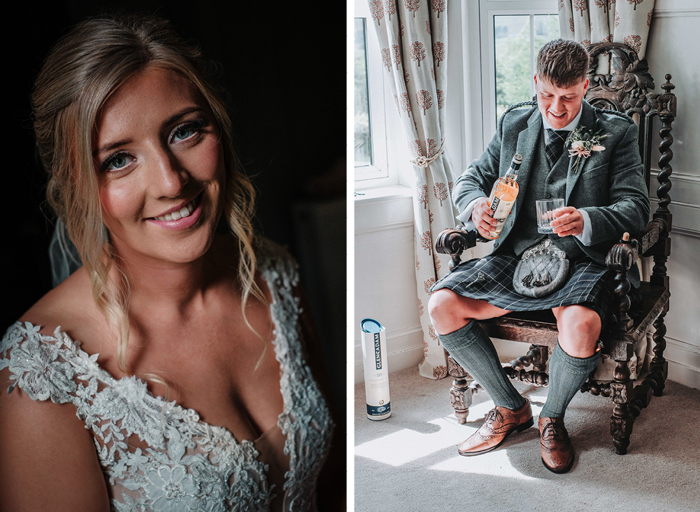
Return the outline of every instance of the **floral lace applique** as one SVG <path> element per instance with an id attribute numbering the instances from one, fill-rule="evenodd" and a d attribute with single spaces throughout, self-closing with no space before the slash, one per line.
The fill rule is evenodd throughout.
<path id="1" fill-rule="evenodd" d="M 0 343 L 0 369 L 9 368 L 12 382 L 7 392 L 18 386 L 32 399 L 74 404 L 79 417 L 92 432 L 98 456 L 110 489 L 112 509 L 120 512 L 151 511 L 265 511 L 277 492 L 284 492 L 285 511 L 313 511 L 316 481 L 328 451 L 333 426 L 327 407 L 303 357 L 299 319 L 301 307 L 291 288 L 298 284 L 297 266 L 285 250 L 264 240 L 259 253 L 259 268 L 273 297 L 270 309 L 275 328 L 274 350 L 281 369 L 280 385 L 285 407 L 277 423 L 286 437 L 284 452 L 290 459 L 283 490 L 276 489 L 267 482 L 267 465 L 258 460 L 259 454 L 250 440 L 238 442 L 228 430 L 202 422 L 196 412 L 150 394 L 144 382 L 133 376 L 116 379 L 98 365 L 98 354 L 89 355 L 80 349 L 80 343 L 72 339 L 58 327 L 52 336 L 40 334 L 41 326 L 17 322 L 9 329 Z M 130 436 L 138 436 L 148 447 L 142 449 L 129 444 Z"/>

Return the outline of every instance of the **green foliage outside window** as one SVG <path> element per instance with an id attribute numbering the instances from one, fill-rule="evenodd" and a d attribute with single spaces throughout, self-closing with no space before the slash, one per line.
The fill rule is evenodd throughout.
<path id="1" fill-rule="evenodd" d="M 497 117 L 501 116 L 509 106 L 532 99 L 533 95 L 531 86 L 532 78 L 535 73 L 536 57 L 538 51 L 546 42 L 559 37 L 558 15 L 511 15 L 511 16 L 494 16 L 496 91 Z M 530 25 L 534 21 L 534 55 L 531 54 L 531 34 Z"/>

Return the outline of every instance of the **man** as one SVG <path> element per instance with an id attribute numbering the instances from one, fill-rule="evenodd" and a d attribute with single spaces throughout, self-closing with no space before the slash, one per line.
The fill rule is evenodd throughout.
<path id="1" fill-rule="evenodd" d="M 566 473 L 574 462 L 574 451 L 563 422 L 567 406 L 599 362 L 598 341 L 611 296 L 605 283 L 609 277 L 604 264 L 606 252 L 627 232 L 636 233 L 645 228 L 650 208 L 637 141 L 638 128 L 627 115 L 596 109 L 583 99 L 588 87 L 588 52 L 579 43 L 560 39 L 547 43 L 539 52 L 535 80 L 537 100 L 512 107 L 500 118 L 498 129 L 484 154 L 472 163 L 454 185 L 453 198 L 461 213 L 459 218 L 485 236 L 496 223 L 486 200 L 496 179 L 505 174 L 515 153 L 524 157 L 518 175 L 519 195 L 490 256 L 461 264 L 434 285 L 429 305 L 431 320 L 445 349 L 489 392 L 496 406 L 488 415 L 483 426 L 459 446 L 459 453 L 468 457 L 496 449 L 508 435 L 534 425 L 530 403 L 517 392 L 503 370 L 492 342 L 474 320 L 493 318 L 510 312 L 551 309 L 557 321 L 558 344 L 551 354 L 548 397 L 539 417 L 542 462 L 551 472 Z M 524 297 L 515 291 L 511 279 L 521 254 L 547 236 L 558 249 L 564 250 L 570 261 L 570 276 L 562 288 L 543 298 Z M 566 206 L 557 211 L 553 220 L 554 236 L 537 233 L 535 200 L 564 197 Z M 564 147 L 571 132 L 579 127 L 578 135 L 587 140 L 596 133 L 604 137 L 587 156 L 570 156 L 571 141 Z M 630 281 L 639 281 L 634 267 Z"/>

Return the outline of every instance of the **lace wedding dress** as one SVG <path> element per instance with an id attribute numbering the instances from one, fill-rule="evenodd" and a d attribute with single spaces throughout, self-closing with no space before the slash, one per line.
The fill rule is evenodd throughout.
<path id="1" fill-rule="evenodd" d="M 268 431 L 257 441 L 237 441 L 226 428 L 210 425 L 200 420 L 197 412 L 150 394 L 144 381 L 132 376 L 116 379 L 97 364 L 98 354 L 90 355 L 81 350 L 79 341 L 73 340 L 58 327 L 52 336 L 39 333 L 41 326 L 17 322 L 9 329 L 0 343 L 0 369 L 9 368 L 12 383 L 7 392 L 18 386 L 33 400 L 51 400 L 58 404 L 71 403 L 93 436 L 97 452 L 110 492 L 112 511 L 263 511 L 271 508 L 292 511 L 314 510 L 316 481 L 327 453 L 333 426 L 327 407 L 302 355 L 299 322 L 301 307 L 291 288 L 299 282 L 296 264 L 283 249 L 265 241 L 259 255 L 259 267 L 272 295 L 271 313 L 275 328 L 274 348 L 281 372 L 280 385 L 285 407 L 275 428 L 286 457 L 281 485 L 270 484 L 269 465 L 262 460 L 260 447 L 274 451 L 274 447 L 266 447 L 264 438 L 276 436 Z M 135 435 L 140 443 L 131 442 Z"/>

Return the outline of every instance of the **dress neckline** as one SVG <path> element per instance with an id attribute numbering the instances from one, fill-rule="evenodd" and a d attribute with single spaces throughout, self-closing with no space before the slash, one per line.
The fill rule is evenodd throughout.
<path id="1" fill-rule="evenodd" d="M 58 333 L 69 340 L 73 350 L 80 356 L 91 362 L 99 376 L 99 379 L 113 387 L 115 383 L 123 385 L 131 381 L 143 386 L 145 390 L 145 398 L 160 406 L 163 410 L 172 411 L 181 411 L 185 417 L 200 427 L 203 435 L 210 430 L 219 430 L 236 445 L 249 445 L 255 449 L 253 445 L 275 428 L 282 428 L 282 420 L 288 412 L 291 405 L 288 401 L 282 387 L 288 370 L 280 355 L 279 347 L 280 337 L 280 327 L 274 311 L 276 303 L 269 280 L 265 276 L 265 272 L 261 271 L 261 276 L 269 290 L 272 299 L 268 307 L 273 329 L 273 337 L 271 341 L 275 355 L 280 367 L 279 390 L 283 400 L 283 410 L 277 417 L 277 422 L 252 440 L 244 439 L 240 440 L 226 427 L 219 425 L 215 425 L 201 419 L 200 413 L 195 409 L 183 406 L 174 400 L 168 402 L 164 397 L 152 393 L 144 380 L 134 375 L 128 375 L 118 378 L 98 363 L 99 353 L 89 354 L 81 348 L 81 342 L 72 338 L 69 334 L 62 330 L 60 324 L 54 331 L 54 335 L 47 335 L 39 333 L 42 325 L 36 325 L 29 321 L 19 322 L 15 324 L 26 328 L 28 326 L 41 336 L 58 340 Z M 256 458 L 260 457 L 258 452 Z"/>

